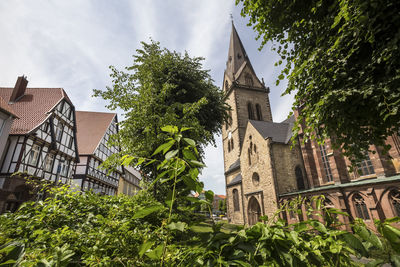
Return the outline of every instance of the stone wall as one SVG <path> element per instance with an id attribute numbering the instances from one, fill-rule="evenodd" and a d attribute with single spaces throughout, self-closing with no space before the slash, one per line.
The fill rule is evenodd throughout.
<path id="1" fill-rule="evenodd" d="M 277 200 L 276 187 L 272 163 L 270 155 L 270 139 L 265 140 L 251 124 L 249 123 L 247 128 L 246 135 L 244 139 L 243 148 L 240 159 L 241 163 L 241 168 L 244 199 L 244 210 L 248 212 L 248 203 L 251 197 L 255 196 L 261 207 L 262 215 L 272 216 L 277 209 Z M 260 180 L 253 179 L 257 174 Z"/>
<path id="2" fill-rule="evenodd" d="M 296 166 L 300 167 L 302 173 L 304 186 L 307 187 L 306 175 L 304 170 L 303 161 L 301 155 L 300 147 L 297 145 L 292 149 L 290 148 L 290 144 L 286 144 L 274 143 L 272 146 L 272 151 L 274 167 L 275 172 L 278 185 L 278 193 L 281 194 L 289 192 L 298 191 L 296 176 L 295 172 Z"/>

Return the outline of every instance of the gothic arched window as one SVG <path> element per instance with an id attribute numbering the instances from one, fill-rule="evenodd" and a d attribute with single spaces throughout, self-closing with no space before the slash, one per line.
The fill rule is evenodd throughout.
<path id="1" fill-rule="evenodd" d="M 295 169 L 295 173 L 297 185 L 298 190 L 304 190 L 305 188 L 303 176 L 302 170 L 301 170 L 300 166 L 296 166 Z"/>
<path id="2" fill-rule="evenodd" d="M 225 82 L 225 90 L 228 90 L 229 86 L 229 84 L 227 80 Z"/>
<path id="3" fill-rule="evenodd" d="M 228 152 L 232 151 L 231 150 L 231 143 L 229 139 L 228 141 Z"/>
<path id="4" fill-rule="evenodd" d="M 356 164 L 358 173 L 362 176 L 373 174 L 375 173 L 372 163 L 368 154 L 367 152 L 366 157 L 366 159 L 361 161 Z"/>
<path id="5" fill-rule="evenodd" d="M 400 217 L 400 191 L 396 189 L 394 190 L 392 190 L 389 195 L 389 199 L 391 204 L 392 205 L 395 216 L 396 216 Z"/>
<path id="6" fill-rule="evenodd" d="M 254 120 L 255 119 L 254 115 L 254 111 L 253 108 L 252 103 L 249 102 L 247 106 L 248 110 L 248 117 L 250 120 Z"/>
<path id="7" fill-rule="evenodd" d="M 320 151 L 323 164 L 326 176 L 326 180 L 329 182 L 333 181 L 333 177 L 330 165 L 329 160 L 327 153 L 325 144 L 321 144 L 323 145 L 320 145 Z"/>
<path id="8" fill-rule="evenodd" d="M 235 149 L 234 148 L 234 142 L 232 137 L 231 142 L 231 150 Z"/>
<path id="9" fill-rule="evenodd" d="M 252 181 L 255 186 L 258 186 L 260 181 L 260 177 L 259 177 L 258 173 L 254 172 L 252 176 Z"/>
<path id="10" fill-rule="evenodd" d="M 232 193 L 233 195 L 233 199 L 234 211 L 238 211 L 240 210 L 239 201 L 239 196 L 238 191 L 237 189 L 233 189 Z"/>
<path id="11" fill-rule="evenodd" d="M 256 108 L 257 120 L 260 120 L 261 122 L 262 118 L 261 108 L 259 104 L 256 104 Z"/>
<path id="12" fill-rule="evenodd" d="M 365 220 L 369 220 L 370 218 L 367 206 L 363 197 L 359 194 L 355 194 L 353 197 L 353 201 L 356 213 L 356 216 Z"/>
<path id="13" fill-rule="evenodd" d="M 251 150 L 252 149 L 248 148 L 248 160 L 250 166 L 251 164 Z"/>

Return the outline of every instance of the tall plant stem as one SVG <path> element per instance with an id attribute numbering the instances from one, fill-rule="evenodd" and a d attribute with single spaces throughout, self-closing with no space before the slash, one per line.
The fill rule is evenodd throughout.
<path id="1" fill-rule="evenodd" d="M 169 214 L 167 222 L 167 226 L 170 223 L 172 214 L 172 210 L 175 198 L 176 182 L 177 178 L 177 174 L 178 160 L 176 160 L 174 171 L 174 179 L 172 195 L 170 207 Z M 164 265 L 164 260 L 166 251 L 166 247 L 168 242 L 169 236 L 168 232 L 167 234 L 164 243 L 162 256 L 161 263 L 161 267 L 165 266 Z M 180 148 L 178 143 L 178 150 Z"/>

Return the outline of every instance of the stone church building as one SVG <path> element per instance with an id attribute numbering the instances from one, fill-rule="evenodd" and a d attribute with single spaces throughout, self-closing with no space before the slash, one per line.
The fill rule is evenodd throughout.
<path id="1" fill-rule="evenodd" d="M 372 146 L 369 148 L 377 153 L 369 153 L 368 158 L 357 165 L 358 172 L 348 172 L 350 161 L 338 151 L 331 148 L 330 140 L 326 140 L 325 145 L 318 145 L 314 140 L 304 144 L 300 141 L 291 149 L 291 141 L 294 116 L 282 122 L 273 122 L 269 98 L 269 88 L 258 78 L 236 30 L 233 23 L 224 79 L 223 89 L 227 96 L 227 103 L 231 106 L 230 121 L 223 127 L 222 134 L 223 142 L 228 218 L 231 223 L 252 225 L 258 221 L 260 216 L 266 215 L 271 217 L 282 203 L 300 195 L 307 198 L 317 195 L 322 195 L 326 197 L 325 203 L 350 214 L 349 218 L 341 216 L 345 222 L 356 217 L 363 218 L 372 228 L 374 219 L 383 219 L 400 215 L 400 139 L 398 135 L 389 137 L 387 143 L 391 145 L 389 156 L 382 154 L 379 147 Z M 280 214 L 289 222 L 308 219 L 304 215 L 300 218 L 292 213 Z"/>

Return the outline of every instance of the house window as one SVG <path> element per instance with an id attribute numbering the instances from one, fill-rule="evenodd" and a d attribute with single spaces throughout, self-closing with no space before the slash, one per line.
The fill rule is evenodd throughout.
<path id="1" fill-rule="evenodd" d="M 259 104 L 256 104 L 256 108 L 257 120 L 261 120 L 260 121 L 262 120 L 262 115 L 261 108 Z"/>
<path id="2" fill-rule="evenodd" d="M 49 123 L 47 121 L 45 124 L 44 122 L 43 131 L 45 132 L 49 131 L 48 130 Z"/>
<path id="3" fill-rule="evenodd" d="M 324 144 L 320 145 L 320 150 L 323 164 L 326 176 L 326 178 L 328 182 L 333 181 L 333 178 L 331 169 L 328 156 L 327 155 L 326 148 Z"/>
<path id="4" fill-rule="evenodd" d="M 40 146 L 34 144 L 29 154 L 28 164 L 35 166 L 36 166 L 38 161 L 40 150 Z"/>
<path id="5" fill-rule="evenodd" d="M 297 185 L 298 190 L 304 190 L 305 188 L 303 176 L 302 170 L 301 170 L 300 166 L 296 166 L 295 171 L 295 173 Z"/>
<path id="6" fill-rule="evenodd" d="M 392 205 L 395 216 L 400 217 L 400 191 L 398 190 L 392 190 L 389 195 L 389 199 L 391 204 Z"/>
<path id="7" fill-rule="evenodd" d="M 368 154 L 366 154 L 366 159 L 362 161 L 357 163 L 356 165 L 358 173 L 362 176 L 370 175 L 375 173 L 372 163 Z"/>
<path id="8" fill-rule="evenodd" d="M 52 171 L 52 167 L 54 159 L 54 155 L 52 154 L 47 154 L 45 161 L 45 163 L 44 170 L 48 172 L 51 172 Z"/>
<path id="9" fill-rule="evenodd" d="M 71 135 L 69 138 L 68 148 L 71 148 L 73 143 L 73 138 Z"/>
<path id="10" fill-rule="evenodd" d="M 233 195 L 233 201 L 234 207 L 234 211 L 239 211 L 240 209 L 239 202 L 239 198 L 238 191 L 237 189 L 233 189 L 232 193 Z"/>
<path id="11" fill-rule="evenodd" d="M 63 130 L 63 126 L 61 122 L 59 122 L 56 128 L 56 134 L 55 132 L 56 141 L 60 142 L 62 137 Z"/>
<path id="12" fill-rule="evenodd" d="M 355 206 L 356 214 L 357 217 L 365 220 L 369 220 L 370 218 L 367 206 L 366 205 L 363 197 L 359 194 L 355 194 L 353 198 L 354 206 Z"/>
<path id="13" fill-rule="evenodd" d="M 61 162 L 61 175 L 63 176 L 67 176 L 68 174 L 68 168 L 69 170 L 68 162 L 64 161 L 65 162 Z"/>
<path id="14" fill-rule="evenodd" d="M 252 103 L 248 103 L 248 117 L 250 120 L 254 120 L 255 119 L 254 115 L 253 106 L 252 108 Z"/>

